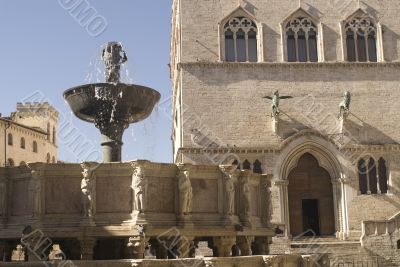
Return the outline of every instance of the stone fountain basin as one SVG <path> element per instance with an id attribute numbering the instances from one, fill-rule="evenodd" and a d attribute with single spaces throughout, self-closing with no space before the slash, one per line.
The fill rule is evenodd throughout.
<path id="1" fill-rule="evenodd" d="M 96 118 L 100 117 L 114 119 L 112 120 L 128 123 L 133 123 L 141 121 L 147 118 L 152 112 L 155 105 L 160 99 L 160 93 L 153 89 L 141 85 L 118 83 L 119 84 L 105 83 L 95 83 L 74 87 L 64 92 L 64 97 L 70 106 L 74 114 L 79 118 L 90 123 L 94 123 Z"/>

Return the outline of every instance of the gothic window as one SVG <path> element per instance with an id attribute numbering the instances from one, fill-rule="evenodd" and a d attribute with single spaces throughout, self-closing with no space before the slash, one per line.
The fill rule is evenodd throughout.
<path id="1" fill-rule="evenodd" d="M 237 166 L 237 170 L 238 168 L 240 171 L 241 167 L 239 161 L 235 159 L 232 163 L 232 165 L 233 165 Z"/>
<path id="2" fill-rule="evenodd" d="M 231 19 L 226 23 L 224 27 L 225 49 L 225 60 L 228 62 L 257 62 L 258 58 L 257 46 L 257 34 L 258 32 L 256 24 L 251 20 L 245 17 L 236 17 Z"/>
<path id="3" fill-rule="evenodd" d="M 289 62 L 318 62 L 317 36 L 318 31 L 316 26 L 309 18 L 303 17 L 298 17 L 287 22 L 285 30 L 286 32 L 287 57 Z"/>
<path id="4" fill-rule="evenodd" d="M 398 240 L 397 243 L 397 249 L 400 250 L 400 240 Z"/>
<path id="5" fill-rule="evenodd" d="M 251 170 L 251 163 L 246 159 L 243 163 L 243 169 L 246 170 Z"/>
<path id="6" fill-rule="evenodd" d="M 377 62 L 377 52 L 376 39 L 377 33 L 376 26 L 370 18 L 364 16 L 362 17 L 357 17 L 351 19 L 345 23 L 346 44 L 347 54 L 347 60 L 351 62 Z"/>
<path id="7" fill-rule="evenodd" d="M 51 141 L 50 140 L 50 123 L 51 122 L 47 123 L 47 140 Z"/>
<path id="8" fill-rule="evenodd" d="M 382 157 L 377 161 L 371 157 L 366 160 L 361 158 L 358 163 L 359 186 L 359 190 L 361 194 L 388 194 L 388 180 L 386 162 Z"/>
<path id="9" fill-rule="evenodd" d="M 33 141 L 33 146 L 32 146 L 33 148 L 33 152 L 36 153 L 38 152 L 38 146 L 36 141 Z"/>
<path id="10" fill-rule="evenodd" d="M 385 160 L 382 158 L 380 158 L 378 162 L 378 168 L 379 186 L 380 192 L 383 194 L 387 194 L 388 192 L 388 184 L 387 169 Z"/>
<path id="11" fill-rule="evenodd" d="M 13 136 L 10 132 L 8 135 L 8 145 L 12 146 L 13 144 Z"/>
<path id="12" fill-rule="evenodd" d="M 20 141 L 20 147 L 21 149 L 25 149 L 25 139 L 23 136 Z"/>
<path id="13" fill-rule="evenodd" d="M 257 159 L 253 164 L 253 172 L 255 173 L 262 174 L 261 162 Z"/>
<path id="14" fill-rule="evenodd" d="M 53 130 L 52 135 L 53 133 L 52 140 L 53 144 L 56 144 L 56 130 L 55 126 L 53 126 Z"/>
<path id="15" fill-rule="evenodd" d="M 366 164 L 364 159 L 360 159 L 358 163 L 358 167 L 359 183 L 359 190 L 361 194 L 367 194 L 368 190 L 367 177 L 367 171 Z"/>

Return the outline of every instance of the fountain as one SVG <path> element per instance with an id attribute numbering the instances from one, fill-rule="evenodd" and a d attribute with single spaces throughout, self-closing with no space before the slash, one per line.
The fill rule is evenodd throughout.
<path id="1" fill-rule="evenodd" d="M 106 83 L 96 83 L 83 85 L 71 88 L 64 92 L 64 97 L 70 106 L 74 114 L 80 119 L 94 124 L 100 131 L 102 136 L 103 158 L 103 162 L 117 162 L 121 161 L 122 138 L 124 131 L 128 128 L 130 124 L 144 120 L 150 115 L 155 105 L 160 100 L 160 94 L 156 90 L 146 87 L 134 84 L 130 84 L 120 83 L 120 68 L 123 63 L 127 61 L 126 53 L 120 43 L 116 42 L 108 42 L 102 52 L 102 59 L 105 65 L 105 71 Z"/>

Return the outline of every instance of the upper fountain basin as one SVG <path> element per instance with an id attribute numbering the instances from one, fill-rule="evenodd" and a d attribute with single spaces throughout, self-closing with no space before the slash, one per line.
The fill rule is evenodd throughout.
<path id="1" fill-rule="evenodd" d="M 153 89 L 144 86 L 120 83 L 115 84 L 111 83 L 95 83 L 74 87 L 64 92 L 64 97 L 70 106 L 74 114 L 79 118 L 85 121 L 93 123 L 101 117 L 103 119 L 110 119 L 130 124 L 144 120 L 150 115 L 155 105 L 160 99 L 160 93 Z"/>

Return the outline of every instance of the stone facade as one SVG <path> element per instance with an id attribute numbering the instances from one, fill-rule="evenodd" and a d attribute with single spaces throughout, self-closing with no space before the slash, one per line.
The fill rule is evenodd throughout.
<path id="1" fill-rule="evenodd" d="M 51 106 L 47 103 L 18 103 L 16 111 L 12 113 L 10 117 L 4 117 L 0 118 L 0 152 L 0 158 L 1 166 L 17 166 L 24 165 L 29 162 L 40 162 L 57 163 L 57 141 L 56 139 L 58 123 L 58 112 Z"/>
<path id="2" fill-rule="evenodd" d="M 174 126 L 173 136 L 175 163 L 216 164 L 238 162 L 241 168 L 259 170 L 259 161 L 263 173 L 273 175 L 272 199 L 273 203 L 272 221 L 283 231 L 282 238 L 288 241 L 276 240 L 276 254 L 295 250 L 294 239 L 311 221 L 305 221 L 307 209 L 314 209 L 303 200 L 315 200 L 319 214 L 314 216 L 320 228 L 333 227 L 332 238 L 318 242 L 346 247 L 354 245 L 352 252 L 356 260 L 361 243 L 363 221 L 386 221 L 399 211 L 400 199 L 398 193 L 399 183 L 400 135 L 395 123 L 399 118 L 399 65 L 400 48 L 399 43 L 400 25 L 397 14 L 399 10 L 393 1 L 381 1 L 375 0 L 359 1 L 339 0 L 335 1 L 315 0 L 299 1 L 283 0 L 217 1 L 204 1 L 196 3 L 190 0 L 174 0 L 173 7 L 171 50 L 171 77 L 172 81 Z M 254 23 L 257 29 L 257 62 L 228 62 L 226 47 L 229 41 L 225 35 L 225 27 L 232 18 L 246 18 Z M 288 35 L 286 28 L 289 22 L 299 18 L 307 18 L 314 24 L 318 36 L 316 40 L 317 62 L 289 62 Z M 364 17 L 374 25 L 373 35 L 374 41 L 369 44 L 369 51 L 376 49 L 376 58 L 365 62 L 351 62 L 346 29 L 348 21 Z M 263 97 L 272 95 L 277 89 L 282 96 L 293 97 L 280 100 L 280 114 L 275 116 L 271 108 L 271 100 Z M 349 112 L 346 116 L 339 116 L 339 104 L 346 89 L 352 94 Z M 302 164 L 302 158 L 312 155 L 321 171 L 317 173 L 307 171 L 308 163 Z M 370 256 L 384 258 L 378 246 L 370 246 Z M 368 173 L 359 172 L 362 157 L 369 164 Z M 385 253 L 395 253 L 397 248 L 386 243 Z M 330 181 L 324 185 L 315 179 L 326 176 Z M 367 181 L 367 188 L 363 191 L 363 179 Z M 316 191 L 326 193 L 319 197 Z M 323 215 L 327 210 L 331 209 L 328 215 Z M 380 160 L 385 163 L 378 166 Z"/>

